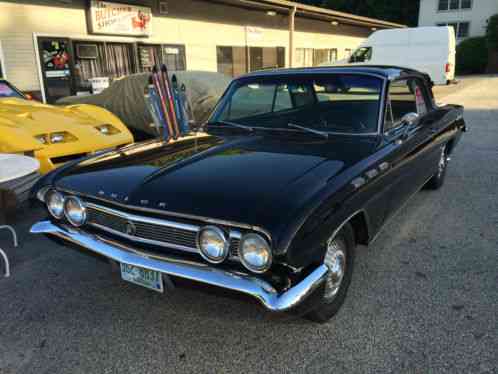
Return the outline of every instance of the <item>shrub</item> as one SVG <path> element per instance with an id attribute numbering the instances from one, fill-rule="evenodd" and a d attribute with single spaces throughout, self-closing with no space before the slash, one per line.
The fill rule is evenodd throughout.
<path id="1" fill-rule="evenodd" d="M 488 62 L 488 49 L 486 37 L 474 37 L 466 39 L 457 45 L 456 52 L 456 74 L 477 74 L 484 73 Z"/>
<path id="2" fill-rule="evenodd" d="M 487 39 L 488 47 L 492 50 L 498 51 L 498 14 L 491 16 L 488 21 L 486 37 Z"/>

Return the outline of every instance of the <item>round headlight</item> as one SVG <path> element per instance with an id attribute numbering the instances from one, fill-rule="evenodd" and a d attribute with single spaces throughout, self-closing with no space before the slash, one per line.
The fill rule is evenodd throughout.
<path id="1" fill-rule="evenodd" d="M 199 232 L 197 238 L 197 244 L 201 254 L 203 258 L 210 262 L 215 263 L 220 263 L 225 260 L 228 254 L 229 243 L 224 232 L 220 228 L 213 226 L 204 226 Z"/>
<path id="2" fill-rule="evenodd" d="M 64 196 L 60 193 L 54 190 L 49 190 L 44 196 L 48 211 L 54 217 L 58 219 L 62 218 L 64 213 Z"/>
<path id="3" fill-rule="evenodd" d="M 64 213 L 67 219 L 71 224 L 75 226 L 79 226 L 83 225 L 86 221 L 87 214 L 86 213 L 86 208 L 80 199 L 74 196 L 70 196 L 65 199 L 64 206 Z"/>
<path id="4" fill-rule="evenodd" d="M 272 261 L 272 254 L 271 249 L 267 241 L 261 236 L 257 234 L 251 233 L 243 236 L 240 243 L 239 250 L 239 254 L 241 262 L 246 268 L 255 273 L 262 273 L 266 271 L 270 268 Z"/>

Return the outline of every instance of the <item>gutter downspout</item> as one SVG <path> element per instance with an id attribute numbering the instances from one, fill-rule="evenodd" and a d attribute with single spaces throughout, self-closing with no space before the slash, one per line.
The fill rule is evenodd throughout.
<path id="1" fill-rule="evenodd" d="M 295 20 L 295 16 L 297 8 L 298 7 L 294 6 L 290 9 L 289 14 L 289 63 L 289 67 L 293 67 L 294 45 L 294 40 Z"/>

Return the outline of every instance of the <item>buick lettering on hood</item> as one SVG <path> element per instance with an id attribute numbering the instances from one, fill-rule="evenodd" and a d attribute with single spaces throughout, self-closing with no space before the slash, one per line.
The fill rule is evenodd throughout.
<path id="1" fill-rule="evenodd" d="M 279 70 L 255 72 L 234 80 L 220 100 L 201 135 L 170 143 L 153 141 L 122 147 L 116 150 L 68 163 L 43 177 L 31 194 L 46 205 L 49 218 L 35 224 L 31 230 L 100 256 L 119 268 L 123 279 L 160 292 L 175 286 L 180 278 L 253 297 L 270 311 L 295 313 L 320 322 L 328 321 L 342 305 L 352 278 L 356 247 L 372 242 L 388 219 L 421 187 L 437 189 L 444 183 L 449 158 L 465 129 L 462 107 L 457 105 L 436 106 L 429 77 L 416 71 L 396 67 L 354 66 Z"/>

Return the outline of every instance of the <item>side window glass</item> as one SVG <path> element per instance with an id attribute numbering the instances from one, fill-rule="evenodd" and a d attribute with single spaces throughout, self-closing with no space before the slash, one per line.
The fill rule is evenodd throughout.
<path id="1" fill-rule="evenodd" d="M 290 109 L 292 108 L 292 103 L 288 87 L 287 85 L 279 85 L 276 87 L 275 100 L 273 111 L 275 112 Z"/>
<path id="2" fill-rule="evenodd" d="M 409 113 L 416 113 L 420 116 L 427 114 L 427 103 L 421 86 L 416 79 L 398 80 L 390 84 L 388 99 L 386 106 L 385 123 L 385 132 L 400 125 L 403 116 Z"/>
<path id="3" fill-rule="evenodd" d="M 315 96 L 310 86 L 302 84 L 294 84 L 289 86 L 289 90 L 293 100 L 295 108 L 299 107 L 316 104 Z"/>

